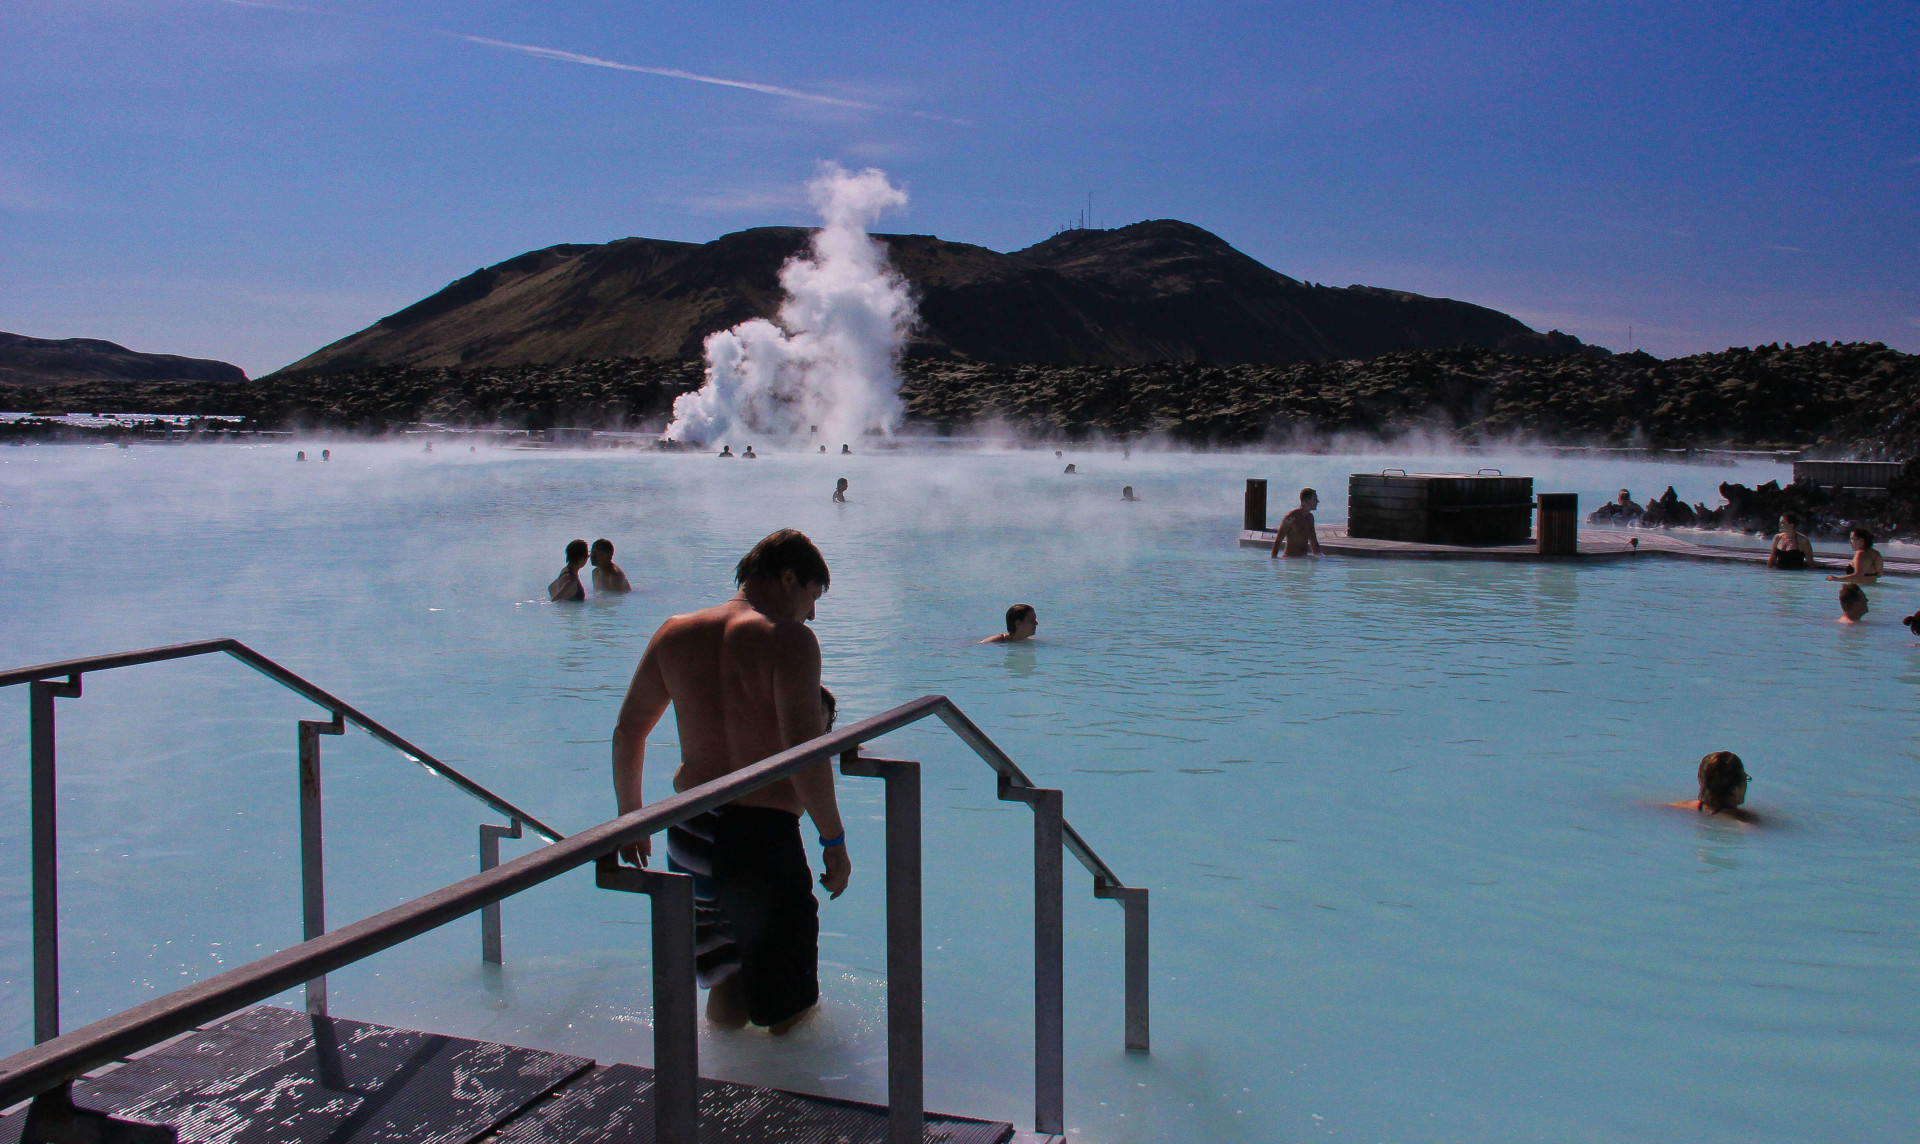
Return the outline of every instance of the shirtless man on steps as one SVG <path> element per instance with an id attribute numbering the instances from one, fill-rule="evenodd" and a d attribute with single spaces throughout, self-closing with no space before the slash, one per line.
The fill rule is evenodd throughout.
<path id="1" fill-rule="evenodd" d="M 807 624 L 830 579 L 824 559 L 807 536 L 785 528 L 763 539 L 736 566 L 737 594 L 721 605 L 669 618 L 650 640 L 626 695 L 612 740 L 613 780 L 621 815 L 641 807 L 645 739 L 672 704 L 682 750 L 673 785 L 677 792 L 711 781 L 822 734 L 820 645 Z M 668 830 L 669 868 L 694 875 L 701 985 L 710 988 L 707 1019 L 734 1028 L 750 1022 L 782 1035 L 800 1021 L 818 1001 L 818 910 L 798 817 L 805 811 L 820 834 L 825 872 L 818 881 L 835 898 L 845 889 L 851 873 L 830 762 L 823 761 Z M 642 866 L 652 852 L 650 839 L 623 851 L 622 858 Z"/>

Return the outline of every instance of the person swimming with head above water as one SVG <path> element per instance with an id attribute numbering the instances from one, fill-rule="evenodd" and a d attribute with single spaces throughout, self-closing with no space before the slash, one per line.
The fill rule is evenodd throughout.
<path id="1" fill-rule="evenodd" d="M 989 636 L 979 642 L 983 644 L 1024 642 L 1033 638 L 1037 631 L 1037 611 L 1031 604 L 1017 603 L 1008 608 L 1005 617 L 1007 631 Z"/>
<path id="2" fill-rule="evenodd" d="M 848 499 L 846 495 L 849 487 L 849 480 L 844 477 L 838 479 L 832 498 L 833 503 L 847 503 Z"/>
<path id="3" fill-rule="evenodd" d="M 1742 808 L 1746 798 L 1750 778 L 1739 756 L 1729 751 L 1716 751 L 1704 756 L 1697 771 L 1699 794 L 1697 799 L 1671 803 L 1670 806 L 1733 819 L 1747 824 L 1759 824 L 1759 816 Z"/>
<path id="4" fill-rule="evenodd" d="M 1123 487 L 1121 499 L 1127 502 L 1134 502 L 1140 499 L 1135 495 L 1133 487 L 1129 485 Z"/>
<path id="5" fill-rule="evenodd" d="M 583 539 L 575 539 L 566 545 L 565 554 L 566 564 L 562 571 L 549 585 L 550 602 L 585 601 L 586 593 L 578 575 L 579 569 L 588 563 L 589 547 Z"/>
<path id="6" fill-rule="evenodd" d="M 758 455 L 754 451 L 752 445 L 748 445 L 742 455 L 742 459 L 758 459 Z"/>
<path id="7" fill-rule="evenodd" d="M 723 443 L 723 447 L 718 457 L 726 459 L 735 459 L 736 455 L 731 450 L 729 445 Z"/>
<path id="8" fill-rule="evenodd" d="M 596 592 L 626 593 L 632 591 L 632 586 L 623 570 L 613 561 L 614 547 L 610 540 L 600 537 L 590 547 L 590 560 L 593 566 L 592 583 Z"/>
<path id="9" fill-rule="evenodd" d="M 1844 575 L 1828 575 L 1827 580 L 1856 587 L 1877 585 L 1879 576 L 1884 572 L 1884 558 L 1873 546 L 1875 538 L 1871 531 L 1863 527 L 1856 526 L 1849 531 L 1849 538 L 1853 553 Z"/>
<path id="10" fill-rule="evenodd" d="M 1838 600 L 1842 612 L 1841 623 L 1859 623 L 1870 610 L 1867 595 L 1857 584 L 1847 583 L 1840 588 Z"/>

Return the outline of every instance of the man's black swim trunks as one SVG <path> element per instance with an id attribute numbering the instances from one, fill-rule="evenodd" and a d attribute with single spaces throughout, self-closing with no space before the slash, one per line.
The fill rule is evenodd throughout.
<path id="1" fill-rule="evenodd" d="M 711 988 L 739 972 L 750 1022 L 769 1027 L 803 1011 L 818 1001 L 818 906 L 797 815 L 773 808 L 728 806 L 704 813 L 668 830 L 668 868 L 695 878 L 697 965 L 701 987 Z"/>

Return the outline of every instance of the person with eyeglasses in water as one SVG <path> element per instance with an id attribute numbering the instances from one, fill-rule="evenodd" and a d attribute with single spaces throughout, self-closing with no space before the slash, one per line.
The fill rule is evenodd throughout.
<path id="1" fill-rule="evenodd" d="M 1703 757 L 1697 772 L 1699 791 L 1697 799 L 1670 803 L 1672 807 L 1730 819 L 1751 825 L 1758 825 L 1761 821 L 1758 815 L 1743 808 L 1751 778 L 1738 754 L 1727 751 L 1715 751 Z"/>

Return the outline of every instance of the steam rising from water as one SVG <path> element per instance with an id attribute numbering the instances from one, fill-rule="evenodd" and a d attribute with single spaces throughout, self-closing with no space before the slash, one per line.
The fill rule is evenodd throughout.
<path id="1" fill-rule="evenodd" d="M 902 417 L 895 362 L 917 316 L 905 281 L 888 265 L 885 248 L 866 232 L 885 211 L 906 206 L 907 196 L 873 167 L 854 174 L 830 163 L 807 187 L 825 225 L 812 236 L 808 252 L 789 259 L 779 276 L 786 295 L 775 322 L 756 318 L 706 338 L 706 382 L 700 390 L 677 398 L 667 437 L 709 445 L 743 433 L 780 438 L 804 438 L 818 425 L 822 443 L 850 442 L 869 429 L 894 431 Z"/>

